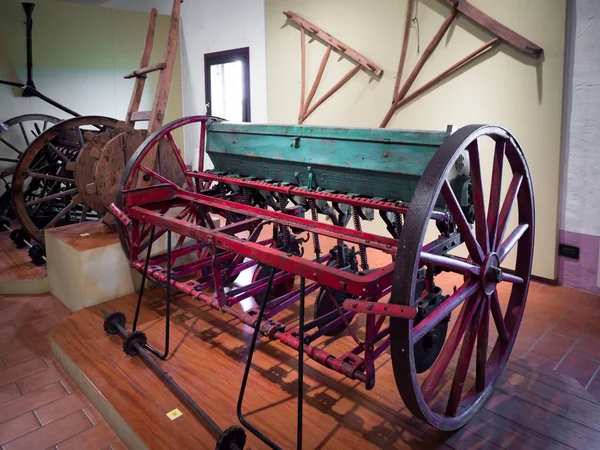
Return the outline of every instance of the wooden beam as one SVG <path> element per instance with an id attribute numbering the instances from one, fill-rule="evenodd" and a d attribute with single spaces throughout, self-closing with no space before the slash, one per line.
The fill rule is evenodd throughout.
<path id="1" fill-rule="evenodd" d="M 402 45 L 402 49 L 398 68 L 393 97 L 394 101 L 397 97 L 401 81 L 403 69 L 405 61 L 410 32 L 412 17 L 416 0 L 409 0 L 408 2 L 406 16 L 404 34 Z"/>
<path id="2" fill-rule="evenodd" d="M 289 19 L 313 34 L 327 44 L 357 63 L 360 64 L 365 71 L 372 73 L 379 78 L 383 73 L 383 69 L 379 66 L 364 56 L 329 34 L 319 27 L 304 19 L 292 11 L 284 11 L 283 13 Z"/>
<path id="3" fill-rule="evenodd" d="M 441 0 L 441 1 L 454 8 L 474 22 L 490 32 L 518 50 L 531 56 L 537 58 L 542 55 L 543 49 L 534 43 L 505 26 L 472 5 L 466 0 Z"/>

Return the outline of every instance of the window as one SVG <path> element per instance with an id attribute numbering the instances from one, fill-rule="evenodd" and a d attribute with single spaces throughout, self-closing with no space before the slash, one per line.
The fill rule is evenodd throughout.
<path id="1" fill-rule="evenodd" d="M 206 54 L 204 58 L 205 66 L 205 94 L 207 110 L 207 114 L 223 118 L 233 122 L 250 122 L 249 65 L 249 47 L 226 51 Z"/>

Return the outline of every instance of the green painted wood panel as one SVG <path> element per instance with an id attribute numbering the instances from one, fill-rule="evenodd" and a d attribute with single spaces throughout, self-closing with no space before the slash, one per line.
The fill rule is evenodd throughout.
<path id="1" fill-rule="evenodd" d="M 376 129 L 244 124 L 222 122 L 210 124 L 208 128 L 207 151 L 217 171 L 289 183 L 300 186 L 308 186 L 310 170 L 313 174 L 313 188 L 378 197 L 393 200 L 410 201 L 417 183 L 431 158 L 448 135 L 447 131 L 441 132 Z"/>

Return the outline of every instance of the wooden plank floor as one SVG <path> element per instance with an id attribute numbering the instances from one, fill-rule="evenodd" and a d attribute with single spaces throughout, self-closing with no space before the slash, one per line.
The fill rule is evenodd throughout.
<path id="1" fill-rule="evenodd" d="M 304 449 L 335 448 L 436 448 L 587 449 L 600 447 L 600 407 L 589 393 L 574 379 L 518 359 L 510 362 L 493 397 L 486 406 L 466 427 L 455 433 L 442 433 L 414 418 L 403 405 L 395 385 L 389 353 L 378 359 L 376 386 L 370 392 L 358 383 L 308 361 L 305 367 Z M 213 448 L 215 438 L 139 359 L 127 357 L 122 353 L 122 340 L 117 336 L 105 336 L 102 327 L 103 318 L 97 306 L 74 314 L 52 335 L 55 343 L 79 368 L 150 449 Z M 251 334 L 249 328 L 184 296 L 175 299 L 175 312 L 172 317 L 172 355 L 162 365 L 214 419 L 223 429 L 238 422 L 234 412 Z M 244 407 L 247 418 L 265 432 L 284 448 L 295 448 L 296 418 L 297 360 L 292 350 L 263 338 L 255 355 Z M 164 293 L 159 289 L 148 291 L 141 317 L 140 328 L 147 332 L 151 344 L 161 349 L 164 338 Z M 137 296 L 131 295 L 101 305 L 110 310 L 121 310 L 131 321 Z M 324 348 L 335 353 L 347 338 L 326 342 Z M 172 422 L 165 414 L 177 407 L 184 415 Z M 261 442 L 249 434 L 250 448 L 266 448 Z M 290 319 L 297 313 L 297 309 L 290 309 Z"/>

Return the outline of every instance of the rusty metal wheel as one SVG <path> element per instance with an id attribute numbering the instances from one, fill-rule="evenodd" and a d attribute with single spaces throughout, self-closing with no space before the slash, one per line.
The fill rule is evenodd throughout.
<path id="1" fill-rule="evenodd" d="M 11 209 L 10 190 L 12 182 L 12 177 L 17 163 L 22 154 L 33 140 L 47 129 L 62 120 L 53 116 L 42 114 L 26 114 L 11 118 L 0 123 L 0 178 L 2 182 L 0 186 L 0 214 L 13 218 Z"/>
<path id="2" fill-rule="evenodd" d="M 42 133 L 35 139 L 23 154 L 15 170 L 12 187 L 12 200 L 15 213 L 25 230 L 38 242 L 44 244 L 44 229 L 98 218 L 97 214 L 91 212 L 75 183 L 74 175 L 78 154 L 88 141 L 92 140 L 96 134 L 118 127 L 120 123 L 115 119 L 99 116 L 81 116 L 60 122 Z"/>
<path id="3" fill-rule="evenodd" d="M 418 270 L 424 266 L 456 273 L 455 278 L 464 280 L 463 284 L 424 319 L 417 323 L 401 319 L 391 319 L 391 351 L 394 373 L 398 389 L 404 402 L 411 412 L 441 430 L 455 430 L 467 423 L 486 402 L 499 378 L 513 348 L 525 307 L 532 266 L 534 234 L 534 201 L 530 174 L 523 152 L 514 137 L 503 128 L 485 125 L 472 125 L 460 129 L 445 141 L 429 163 L 413 195 L 399 243 L 391 297 L 392 304 L 416 306 L 418 299 L 415 290 Z M 440 195 L 452 216 L 466 248 L 467 257 L 430 253 L 423 243 L 434 207 Z M 451 314 L 453 320 L 449 325 L 450 332 L 437 358 L 430 369 L 419 375 L 416 370 L 414 345 Z M 459 159 L 467 154 L 470 166 L 473 230 L 448 181 L 448 175 Z M 504 270 L 509 257 L 517 256 L 513 271 Z M 509 232 L 509 220 L 514 209 L 516 213 L 517 225 Z M 489 182 L 489 203 L 482 187 Z M 486 172 L 481 172 L 484 166 L 492 167 Z"/>

